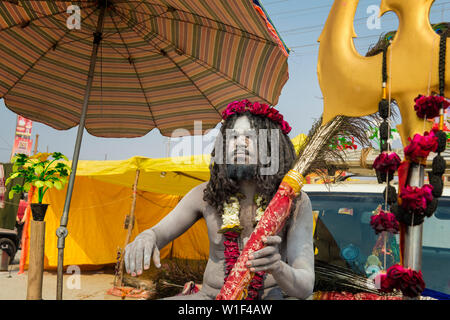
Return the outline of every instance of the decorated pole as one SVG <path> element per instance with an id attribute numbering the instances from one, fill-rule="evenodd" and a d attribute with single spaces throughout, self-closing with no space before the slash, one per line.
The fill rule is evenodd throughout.
<path id="1" fill-rule="evenodd" d="M 378 102 L 382 96 L 379 90 L 380 70 L 383 70 L 383 90 L 384 110 L 389 109 L 391 102 L 395 101 L 400 112 L 402 123 L 397 126 L 405 152 L 405 158 L 399 167 L 390 160 L 391 154 L 387 141 L 389 136 L 389 123 L 384 124 L 384 142 L 381 146 L 380 162 L 373 166 L 379 176 L 380 171 L 389 171 L 388 167 L 393 167 L 392 174 L 398 168 L 399 185 L 398 196 L 394 193 L 396 189 L 388 184 L 391 178 L 383 179 L 387 186 L 385 193 L 387 199 L 389 189 L 390 212 L 385 222 L 392 222 L 392 213 L 399 224 L 400 232 L 400 263 L 379 274 L 381 292 L 390 292 L 395 289 L 401 291 L 405 299 L 418 298 L 425 287 L 421 272 L 422 252 L 422 226 L 425 217 L 431 217 L 437 207 L 437 198 L 441 196 L 443 186 L 442 175 L 445 171 L 446 164 L 440 153 L 444 151 L 447 138 L 443 131 L 445 110 L 450 106 L 445 96 L 450 94 L 449 87 L 445 88 L 445 77 L 450 75 L 446 60 L 446 53 L 449 48 L 447 41 L 449 25 L 445 23 L 430 26 L 429 15 L 433 0 L 386 0 L 381 3 L 380 16 L 389 11 L 395 11 L 399 19 L 399 30 L 387 33 L 364 57 L 358 54 L 353 40 L 356 36 L 354 30 L 354 19 L 359 0 L 335 0 L 320 38 L 318 70 L 319 80 L 324 98 L 324 124 L 337 114 L 353 117 L 367 116 L 376 112 Z M 429 184 L 425 184 L 425 167 L 427 158 L 431 151 L 438 154 L 434 159 Z M 434 118 L 439 118 L 439 127 L 433 126 Z M 385 227 L 381 224 L 374 223 L 374 226 Z M 384 122 L 390 117 L 386 115 Z M 382 217 L 376 217 L 380 222 Z M 385 99 L 388 92 L 389 99 Z"/>

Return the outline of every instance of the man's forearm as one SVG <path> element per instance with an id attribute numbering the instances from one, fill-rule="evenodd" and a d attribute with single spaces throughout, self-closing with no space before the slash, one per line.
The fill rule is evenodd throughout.
<path id="1" fill-rule="evenodd" d="M 313 292 L 314 284 L 314 275 L 311 271 L 304 269 L 297 269 L 293 267 L 282 261 L 280 261 L 278 270 L 271 273 L 280 288 L 284 292 L 289 296 L 294 297 L 301 299 L 305 299 L 309 297 Z"/>

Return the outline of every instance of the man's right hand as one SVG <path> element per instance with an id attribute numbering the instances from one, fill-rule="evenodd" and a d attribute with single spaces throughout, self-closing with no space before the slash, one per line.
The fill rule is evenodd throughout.
<path id="1" fill-rule="evenodd" d="M 160 266 L 160 255 L 159 250 L 156 245 L 156 235 L 154 231 L 150 229 L 143 232 L 136 237 L 134 241 L 127 245 L 125 249 L 125 265 L 127 273 L 133 275 L 131 276 L 141 275 L 144 267 L 144 270 L 149 270 L 151 257 L 153 257 L 153 262 L 158 269 Z"/>

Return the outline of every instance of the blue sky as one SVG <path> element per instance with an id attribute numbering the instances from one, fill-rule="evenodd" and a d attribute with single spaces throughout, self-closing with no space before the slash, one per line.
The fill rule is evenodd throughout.
<path id="1" fill-rule="evenodd" d="M 261 1 L 286 44 L 292 51 L 289 60 L 289 68 L 290 78 L 283 90 L 277 107 L 283 113 L 293 129 L 290 136 L 294 137 L 301 133 L 307 133 L 315 119 L 319 118 L 323 109 L 322 93 L 319 86 L 316 72 L 318 48 L 317 40 L 328 16 L 333 0 L 316 0 L 312 1 L 296 0 L 261 0 Z M 137 155 L 149 157 L 165 157 L 168 153 L 167 139 L 160 134 L 158 130 L 154 130 L 142 138 L 124 139 L 100 138 L 92 136 L 85 131 L 80 154 L 80 160 L 115 160 L 126 159 Z M 380 19 L 380 29 L 368 28 L 373 11 L 367 11 L 375 6 L 379 6 L 381 0 L 360 0 L 355 19 L 355 30 L 359 38 L 355 40 L 356 48 L 361 54 L 365 54 L 370 45 L 376 42 L 380 34 L 397 28 L 398 20 L 395 14 L 391 12 L 386 14 Z M 77 128 L 65 131 L 58 131 L 39 123 L 34 122 L 33 127 L 33 138 L 39 133 L 38 151 L 43 152 L 48 150 L 61 152 L 72 158 Z M 16 115 L 4 106 L 3 100 L 0 100 L 0 162 L 8 162 L 14 139 Z M 435 0 L 429 20 L 434 23 L 450 20 L 450 0 Z M 192 153 L 197 154 L 202 151 L 210 151 L 212 141 L 214 137 L 214 131 L 206 139 L 196 138 L 194 142 L 191 138 L 183 141 L 191 141 Z M 171 141 L 172 149 L 177 142 Z"/>

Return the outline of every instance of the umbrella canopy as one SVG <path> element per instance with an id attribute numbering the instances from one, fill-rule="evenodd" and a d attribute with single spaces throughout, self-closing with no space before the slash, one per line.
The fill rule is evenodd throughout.
<path id="1" fill-rule="evenodd" d="M 276 105 L 283 86 L 288 78 L 288 51 L 257 0 L 154 0 L 150 1 L 100 0 L 69 1 L 59 0 L 8 0 L 0 2 L 0 96 L 10 110 L 32 120 L 41 122 L 61 131 L 79 125 L 91 61 L 93 42 L 97 36 L 99 46 L 87 108 L 85 127 L 92 135 L 104 137 L 136 137 L 144 135 L 154 128 L 158 128 L 163 135 L 170 136 L 173 130 L 183 127 L 193 134 L 194 120 L 202 120 L 202 132 L 213 127 L 221 120 L 221 112 L 230 101 L 244 99 Z M 98 27 L 102 19 L 102 32 Z"/>
<path id="2" fill-rule="evenodd" d="M 71 172 L 60 226 L 56 231 L 58 241 L 57 300 L 62 299 L 64 251 L 70 205 L 84 128 L 94 135 L 105 137 L 136 137 L 144 135 L 155 127 L 164 135 L 171 136 L 176 128 L 188 129 L 176 135 L 196 134 L 194 120 L 202 120 L 202 132 L 215 126 L 221 119 L 221 111 L 231 101 L 245 98 L 275 105 L 282 88 L 288 78 L 287 61 L 288 52 L 261 6 L 258 0 L 142 0 L 138 1 L 114 0 L 5 0 L 0 2 L 0 95 L 9 109 L 29 119 L 44 123 L 56 129 L 64 130 L 79 125 L 75 145 Z"/>

